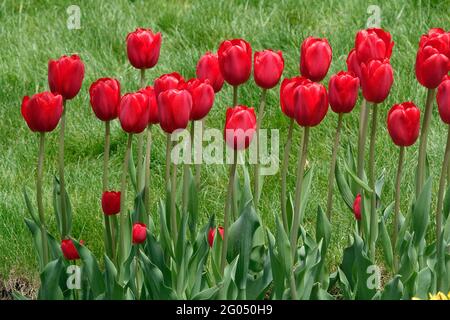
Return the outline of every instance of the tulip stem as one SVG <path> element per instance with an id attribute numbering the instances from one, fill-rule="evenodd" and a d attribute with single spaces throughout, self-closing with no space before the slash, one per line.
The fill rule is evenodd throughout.
<path id="1" fill-rule="evenodd" d="M 370 249 L 370 257 L 373 262 L 375 259 L 375 249 L 377 233 L 377 223 L 376 200 L 377 196 L 375 190 L 375 144 L 376 140 L 377 120 L 377 104 L 374 103 L 372 107 L 372 119 L 370 143 L 369 156 L 369 184 L 372 190 L 371 199 L 370 224 L 370 241 L 369 245 Z"/>
<path id="2" fill-rule="evenodd" d="M 332 209 L 332 204 L 334 181 L 334 176 L 338 151 L 340 142 L 340 134 L 342 126 L 343 113 L 338 113 L 338 121 L 337 125 L 336 132 L 334 139 L 330 169 L 328 179 L 328 185 L 327 208 L 327 216 L 330 222 L 331 221 Z"/>
<path id="3" fill-rule="evenodd" d="M 169 190 L 170 186 L 170 179 L 171 159 L 171 136 L 172 135 L 168 134 L 166 136 L 166 156 L 165 171 L 165 175 L 166 189 Z"/>
<path id="4" fill-rule="evenodd" d="M 363 179 L 364 171 L 365 146 L 367 137 L 368 123 L 368 119 L 369 113 L 367 109 L 367 103 L 364 98 L 361 105 L 359 125 L 358 144 L 357 167 L 358 178 L 362 180 Z"/>
<path id="5" fill-rule="evenodd" d="M 238 103 L 238 86 L 233 86 L 233 107 L 237 105 Z"/>
<path id="6" fill-rule="evenodd" d="M 172 168 L 171 183 L 170 193 L 171 197 L 171 207 L 170 211 L 171 217 L 171 226 L 172 232 L 174 236 L 174 243 L 178 242 L 177 241 L 178 232 L 177 227 L 177 219 L 176 204 L 177 182 L 177 164 L 175 161 Z"/>
<path id="7" fill-rule="evenodd" d="M 260 104 L 259 108 L 256 129 L 256 153 L 257 153 L 255 170 L 254 187 L 254 204 L 257 212 L 258 210 L 258 206 L 260 194 L 260 144 L 259 133 L 262 121 L 264 114 L 264 110 L 266 99 L 266 94 L 267 90 L 263 88 L 261 95 Z"/>
<path id="8" fill-rule="evenodd" d="M 150 157 L 151 157 L 152 135 L 151 128 L 151 124 L 149 124 L 147 128 L 147 140 L 146 145 L 145 166 L 145 173 L 144 194 L 144 200 L 148 223 L 151 211 L 150 204 L 150 169 L 151 161 Z"/>
<path id="9" fill-rule="evenodd" d="M 195 135 L 195 125 L 194 121 L 192 121 L 191 132 L 192 143 L 192 147 L 194 151 L 195 174 L 195 184 L 198 191 L 200 187 L 201 171 L 201 165 L 200 163 L 196 163 L 196 152 L 194 143 Z M 200 138 L 200 144 L 202 147 L 203 137 L 204 119 L 202 119 L 200 123 L 201 127 Z"/>
<path id="10" fill-rule="evenodd" d="M 194 131 L 193 127 L 195 126 L 193 120 L 191 123 L 191 127 L 190 138 L 187 143 L 187 145 L 184 151 L 190 157 L 189 161 L 185 160 L 183 164 L 183 189 L 182 200 L 183 214 L 187 214 L 189 198 L 189 164 L 193 157 L 192 153 L 193 151 L 193 137 Z"/>
<path id="11" fill-rule="evenodd" d="M 394 271 L 397 272 L 398 270 L 398 266 L 399 262 L 396 250 L 396 244 L 397 242 L 400 223 L 400 204 L 401 180 L 403 168 L 405 151 L 405 146 L 400 147 L 399 155 L 397 171 L 395 189 L 395 195 L 394 218 L 393 238 L 394 258 Z"/>
<path id="12" fill-rule="evenodd" d="M 418 164 L 417 170 L 416 193 L 416 199 L 422 190 L 425 178 L 425 170 L 426 156 L 427 140 L 429 128 L 431 122 L 433 101 L 435 96 L 435 89 L 428 89 L 426 101 L 425 112 L 420 137 L 419 147 Z"/>
<path id="13" fill-rule="evenodd" d="M 304 175 L 304 171 L 306 160 L 308 147 L 309 135 L 309 130 L 310 128 L 306 126 L 304 129 L 304 134 L 302 140 L 302 148 L 298 163 L 296 185 L 296 189 L 294 205 L 293 221 L 291 231 L 291 239 L 290 237 L 292 262 L 295 263 L 295 256 L 297 245 L 299 224 L 302 219 L 300 216 L 301 198 L 302 186 Z"/>
<path id="14" fill-rule="evenodd" d="M 133 135 L 130 133 L 128 136 L 126 149 L 123 166 L 122 172 L 121 183 L 120 210 L 120 260 L 118 264 L 120 268 L 122 264 L 126 260 L 125 252 L 125 238 L 126 232 L 125 228 L 128 224 L 127 223 L 127 217 L 128 217 L 126 209 L 126 196 L 127 184 L 128 162 L 129 162 Z"/>
<path id="15" fill-rule="evenodd" d="M 140 69 L 140 88 L 144 88 L 145 86 L 145 70 L 147 69 Z"/>
<path id="16" fill-rule="evenodd" d="M 223 242 L 221 260 L 221 273 L 223 276 L 226 263 L 226 258 L 228 245 L 229 221 L 229 217 L 231 209 L 232 201 L 232 196 L 234 188 L 234 184 L 238 159 L 238 150 L 233 150 L 234 161 L 233 162 L 230 169 L 229 181 L 227 191 L 227 195 L 224 213 L 224 229 Z"/>
<path id="17" fill-rule="evenodd" d="M 67 223 L 65 193 L 65 189 L 64 166 L 64 146 L 65 134 L 66 112 L 66 102 L 67 101 L 63 100 L 63 110 L 60 122 L 59 147 L 59 160 L 58 158 L 59 165 L 59 169 L 60 197 L 61 223 L 61 238 L 64 239 L 68 236 Z"/>
<path id="18" fill-rule="evenodd" d="M 38 211 L 40 222 L 41 235 L 41 239 L 43 251 L 43 263 L 44 267 L 48 264 L 49 258 L 48 243 L 44 209 L 42 195 L 42 186 L 43 174 L 44 160 L 45 152 L 44 154 L 45 146 L 45 133 L 41 132 L 39 135 L 39 148 L 37 169 L 36 186 L 36 198 L 38 207 Z"/>
<path id="19" fill-rule="evenodd" d="M 140 134 L 137 134 L 138 139 L 137 144 L 137 174 L 136 172 L 137 177 L 136 182 L 137 180 L 137 193 L 139 194 L 142 190 L 144 186 L 143 187 L 142 170 L 143 165 L 142 161 L 143 155 L 143 145 L 144 141 L 143 138 L 143 133 L 138 133 Z M 141 216 L 140 215 L 140 219 L 143 217 Z M 144 221 L 142 220 L 140 220 L 140 221 Z"/>
<path id="20" fill-rule="evenodd" d="M 287 191 L 286 186 L 289 158 L 291 148 L 292 140 L 292 136 L 294 124 L 294 119 L 291 119 L 289 124 L 288 135 L 284 150 L 284 154 L 281 172 L 282 177 L 281 186 L 281 198 L 282 216 L 282 220 L 285 231 L 289 230 L 287 215 Z"/>
<path id="21" fill-rule="evenodd" d="M 103 186 L 103 192 L 108 191 L 108 169 L 110 146 L 110 121 L 105 121 L 105 142 L 104 151 L 103 174 L 103 178 L 102 182 Z M 105 247 L 108 255 L 114 262 L 115 258 L 115 247 L 113 233 L 114 233 L 113 228 L 111 224 L 111 217 L 107 215 L 104 215 L 105 231 Z"/>

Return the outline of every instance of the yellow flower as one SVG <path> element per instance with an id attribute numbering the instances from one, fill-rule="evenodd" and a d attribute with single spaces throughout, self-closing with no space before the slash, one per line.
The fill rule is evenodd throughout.
<path id="1" fill-rule="evenodd" d="M 429 300 L 449 300 L 450 295 L 450 291 L 448 296 L 447 297 L 444 293 L 440 292 L 439 292 L 435 295 L 430 294 L 432 293 L 429 294 Z"/>

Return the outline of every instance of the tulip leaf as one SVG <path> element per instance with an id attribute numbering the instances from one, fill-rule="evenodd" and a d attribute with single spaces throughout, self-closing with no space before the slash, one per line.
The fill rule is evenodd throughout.
<path id="1" fill-rule="evenodd" d="M 375 184 L 375 191 L 378 198 L 381 198 L 381 195 L 383 187 L 385 180 L 385 176 L 386 170 L 383 168 L 381 175 L 380 175 Z"/>
<path id="2" fill-rule="evenodd" d="M 40 276 L 41 282 L 41 286 L 39 290 L 38 298 L 41 300 L 59 300 L 63 298 L 63 294 L 59 285 L 60 277 L 64 270 L 64 265 L 61 257 L 48 263 L 45 267 Z"/>
<path id="3" fill-rule="evenodd" d="M 449 185 L 446 191 L 444 201 L 443 212 L 443 216 L 444 222 L 447 218 L 448 219 L 450 211 L 450 185 Z"/>
<path id="4" fill-rule="evenodd" d="M 301 194 L 300 205 L 300 223 L 302 223 L 305 215 L 305 212 L 309 197 L 311 189 L 311 184 L 314 170 L 312 166 L 311 168 L 307 170 L 304 174 L 304 178 L 302 184 Z"/>
<path id="5" fill-rule="evenodd" d="M 276 242 L 280 264 L 284 271 L 284 277 L 289 278 L 292 266 L 292 260 L 291 249 L 288 235 L 286 233 L 280 221 L 279 215 L 275 215 L 276 227 L 277 232 L 276 235 Z"/>
<path id="6" fill-rule="evenodd" d="M 414 242 L 417 248 L 421 241 L 423 241 L 429 221 L 429 215 L 431 203 L 431 183 L 432 181 L 430 177 L 425 184 L 414 205 L 413 212 L 412 221 L 412 225 L 414 232 Z"/>
<path id="7" fill-rule="evenodd" d="M 61 196 L 60 183 L 59 179 L 55 175 L 54 179 L 53 198 L 53 203 L 54 211 L 58 228 L 60 234 L 63 235 L 62 217 L 61 204 Z M 72 209 L 70 199 L 66 189 L 64 194 L 65 198 L 66 226 L 65 225 L 66 234 L 70 234 L 72 226 Z"/>
<path id="8" fill-rule="evenodd" d="M 326 215 L 322 209 L 319 204 L 317 213 L 316 234 L 316 242 L 318 243 L 323 240 L 322 250 L 321 251 L 323 260 L 325 257 L 326 252 L 330 242 L 331 236 L 331 225 Z"/>
<path id="9" fill-rule="evenodd" d="M 394 267 L 393 262 L 393 251 L 391 241 L 383 218 L 382 216 L 379 222 L 380 238 L 383 250 L 385 261 L 388 267 L 389 267 L 392 271 Z"/>
<path id="10" fill-rule="evenodd" d="M 142 270 L 144 274 L 144 282 L 152 300 L 169 300 L 176 299 L 176 296 L 173 290 L 165 285 L 163 275 L 160 269 L 155 266 L 142 251 L 139 251 L 139 260 Z"/>
<path id="11" fill-rule="evenodd" d="M 426 299 L 431 288 L 432 282 L 432 276 L 433 278 L 432 272 L 429 267 L 427 267 L 418 272 L 416 280 L 417 284 L 417 288 L 414 296 L 419 298 Z"/>
<path id="12" fill-rule="evenodd" d="M 170 237 L 169 232 L 168 225 L 166 221 L 166 215 L 167 217 L 165 203 L 161 199 L 159 204 L 160 222 L 160 238 L 161 246 L 164 252 L 167 252 L 172 258 L 176 258 L 175 257 L 172 238 Z"/>
<path id="13" fill-rule="evenodd" d="M 232 262 L 225 266 L 224 274 L 223 279 L 220 285 L 220 289 L 218 295 L 218 299 L 221 300 L 229 299 L 229 300 L 233 299 L 233 295 L 237 295 L 235 291 L 237 290 L 236 286 L 234 282 L 236 277 L 236 273 L 238 261 L 239 259 L 239 255 L 234 258 Z"/>
<path id="14" fill-rule="evenodd" d="M 218 293 L 220 289 L 220 287 L 218 286 L 214 286 L 210 288 L 208 288 L 198 293 L 194 296 L 193 295 L 192 300 L 213 300 Z"/>
<path id="15" fill-rule="evenodd" d="M 335 176 L 337 185 L 340 193 L 345 203 L 352 212 L 353 210 L 353 205 L 355 197 L 352 192 L 350 187 L 347 182 L 343 174 L 340 169 L 340 165 L 336 165 L 335 170 Z"/>
<path id="16" fill-rule="evenodd" d="M 374 192 L 373 191 L 369 186 L 367 183 L 362 180 L 351 170 L 350 169 L 344 161 L 344 166 L 347 172 L 357 184 L 367 192 L 370 194 Z"/>
<path id="17" fill-rule="evenodd" d="M 381 295 L 381 300 L 400 300 L 402 296 L 403 292 L 403 285 L 401 281 L 400 280 L 401 276 L 397 274 L 397 275 L 386 284 L 383 291 Z"/>
<path id="18" fill-rule="evenodd" d="M 137 184 L 136 173 L 136 169 L 133 157 L 133 148 L 131 145 L 130 155 L 128 163 L 128 171 L 130 178 L 130 180 L 132 184 L 135 191 L 137 191 Z M 145 171 L 144 169 L 143 171 Z"/>
<path id="19" fill-rule="evenodd" d="M 197 226 L 199 218 L 198 197 L 198 193 L 197 186 L 193 177 L 191 170 L 189 168 L 189 189 L 188 208 L 189 220 L 188 222 L 191 239 L 195 239 L 197 232 Z"/>
<path id="20" fill-rule="evenodd" d="M 33 219 L 36 224 L 40 224 L 39 217 L 37 216 L 32 203 L 28 195 L 28 191 L 26 187 L 23 188 L 23 193 L 27 209 L 29 213 L 31 218 Z"/>
<path id="21" fill-rule="evenodd" d="M 120 300 L 124 298 L 124 289 L 118 284 L 117 279 L 117 270 L 112 262 L 106 254 L 104 255 L 105 273 L 104 277 L 105 281 L 105 298 L 109 300 Z"/>

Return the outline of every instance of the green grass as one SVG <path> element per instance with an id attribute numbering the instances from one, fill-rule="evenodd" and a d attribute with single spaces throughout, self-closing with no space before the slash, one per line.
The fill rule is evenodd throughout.
<path id="1" fill-rule="evenodd" d="M 30 235 L 23 222 L 26 212 L 22 194 L 23 186 L 34 190 L 37 137 L 30 132 L 20 114 L 21 97 L 47 89 L 47 60 L 69 53 L 79 53 L 85 63 L 86 75 L 80 95 L 68 103 L 66 151 L 66 180 L 72 201 L 74 221 L 73 237 L 85 239 L 87 245 L 99 257 L 103 251 L 102 218 L 100 206 L 103 141 L 103 124 L 95 118 L 89 104 L 88 87 L 96 79 L 103 76 L 118 77 L 125 92 L 137 89 L 139 73 L 128 63 L 125 50 L 125 36 L 139 26 L 149 27 L 163 33 L 161 57 L 157 66 L 147 74 L 152 79 L 163 73 L 178 71 L 186 78 L 194 77 L 196 61 L 207 50 L 215 51 L 222 40 L 237 37 L 248 39 L 255 51 L 267 48 L 282 49 L 285 59 L 285 76 L 298 75 L 299 48 L 303 39 L 310 35 L 328 38 L 333 48 L 333 61 L 328 76 L 345 68 L 346 55 L 353 46 L 355 32 L 365 27 L 368 16 L 365 1 L 193 1 L 122 1 L 111 3 L 96 1 L 77 1 L 81 9 L 81 30 L 68 30 L 66 8 L 75 1 L 4 1 L 0 3 L 0 151 L 0 278 L 20 274 L 36 278 L 37 268 Z M 417 83 L 414 74 L 414 62 L 419 36 L 431 27 L 449 27 L 448 9 L 450 1 L 416 1 L 404 3 L 397 1 L 380 1 L 382 27 L 390 31 L 395 41 L 392 63 L 395 71 L 395 80 L 390 97 L 382 104 L 377 144 L 376 166 L 378 173 L 386 168 L 386 183 L 383 196 L 385 204 L 393 200 L 392 194 L 398 150 L 389 139 L 385 125 L 387 110 L 394 103 L 413 99 L 423 110 L 426 90 Z M 312 130 L 308 162 L 316 169 L 305 223 L 307 229 L 313 231 L 317 204 L 325 207 L 328 169 L 337 116 L 330 112 L 322 124 Z M 214 213 L 220 220 L 223 210 L 227 177 L 226 165 L 203 166 L 202 177 L 204 188 L 200 194 L 201 211 L 204 218 Z M 337 264 L 347 243 L 353 217 L 336 192 L 333 225 L 333 237 L 330 259 L 332 264 Z M 52 232 L 56 234 L 51 198 L 52 178 L 56 173 L 57 135 L 56 131 L 48 135 L 46 151 L 45 182 L 45 203 L 46 213 Z M 280 176 L 276 175 L 265 179 L 260 210 L 264 223 L 272 227 L 274 214 L 279 214 Z M 157 129 L 152 157 L 152 197 L 154 201 L 163 195 L 164 155 L 165 141 L 161 131 Z M 440 122 L 435 108 L 428 147 L 432 174 L 437 177 L 441 161 L 446 127 Z M 111 185 L 118 190 L 126 136 L 116 121 L 112 126 Z M 282 143 L 287 135 L 288 120 L 280 112 L 277 88 L 269 91 L 263 128 L 280 128 L 280 136 Z M 413 173 L 416 165 L 417 145 L 407 149 L 405 174 L 402 187 L 402 207 L 405 212 L 413 192 Z M 226 107 L 231 103 L 232 93 L 228 85 L 217 95 L 216 103 L 206 121 L 208 127 L 222 128 Z M 358 106 L 351 115 L 345 117 L 342 139 L 343 145 L 357 141 Z M 240 91 L 239 103 L 257 107 L 260 91 L 250 80 Z M 294 192 L 294 172 L 301 132 L 296 128 L 292 156 L 290 160 L 289 191 Z"/>

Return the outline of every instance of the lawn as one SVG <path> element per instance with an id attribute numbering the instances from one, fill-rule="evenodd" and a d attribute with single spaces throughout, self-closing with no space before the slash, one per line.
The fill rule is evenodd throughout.
<path id="1" fill-rule="evenodd" d="M 86 64 L 86 75 L 80 95 L 68 103 L 66 141 L 66 180 L 72 203 L 74 220 L 73 237 L 85 240 L 87 246 L 100 258 L 103 251 L 103 223 L 100 205 L 103 143 L 103 125 L 94 116 L 89 103 L 88 87 L 96 78 L 107 76 L 119 78 L 124 92 L 137 90 L 139 73 L 128 62 L 125 49 L 125 36 L 137 27 L 149 27 L 163 34 L 161 57 L 156 67 L 147 73 L 148 83 L 161 74 L 178 70 L 185 78 L 194 77 L 196 61 L 206 50 L 216 51 L 221 40 L 240 37 L 250 42 L 254 51 L 270 48 L 283 50 L 285 62 L 284 76 L 291 77 L 299 74 L 299 50 L 301 42 L 309 35 L 328 38 L 333 50 L 333 62 L 324 83 L 328 83 L 329 76 L 346 67 L 346 55 L 353 46 L 355 33 L 366 26 L 368 4 L 364 1 L 225 1 L 120 1 L 112 3 L 96 1 L 6 1 L 0 2 L 0 122 L 0 279 L 23 275 L 31 279 L 37 278 L 37 266 L 30 235 L 23 221 L 26 211 L 22 193 L 24 186 L 33 191 L 37 150 L 37 137 L 31 133 L 20 115 L 21 97 L 47 89 L 47 61 L 63 54 L 78 53 Z M 385 119 L 389 107 L 394 103 L 412 100 L 423 110 L 426 90 L 417 83 L 414 73 L 414 61 L 420 35 L 432 27 L 450 28 L 449 1 L 415 1 L 380 1 L 382 27 L 391 32 L 395 43 L 391 62 L 395 71 L 393 88 L 389 97 L 381 107 L 380 126 L 377 143 L 376 166 L 379 174 L 385 168 L 386 181 L 383 200 L 393 199 L 393 187 L 398 151 L 387 134 Z M 314 167 L 313 187 L 306 215 L 306 229 L 313 231 L 317 205 L 325 206 L 329 163 L 337 116 L 330 111 L 325 120 L 312 131 L 308 163 Z M 223 165 L 203 166 L 200 204 L 204 220 L 211 214 L 222 217 L 227 181 L 227 167 Z M 353 217 L 339 196 L 336 188 L 330 263 L 336 266 L 348 241 Z M 44 199 L 47 218 L 54 235 L 56 226 L 52 205 L 52 180 L 57 171 L 57 131 L 48 135 Z M 260 212 L 263 222 L 270 228 L 274 223 L 274 215 L 280 215 L 280 178 L 278 174 L 266 178 L 260 204 Z M 155 137 L 152 155 L 152 195 L 153 203 L 163 195 L 165 137 L 159 128 L 154 128 Z M 428 146 L 432 175 L 437 176 L 441 164 L 446 128 L 440 121 L 435 108 Z M 279 128 L 282 144 L 287 134 L 288 120 L 280 111 L 277 87 L 269 91 L 263 128 Z M 118 123 L 112 124 L 111 183 L 118 190 L 126 138 Z M 226 86 L 216 97 L 216 102 L 206 121 L 208 127 L 223 129 L 226 107 L 231 104 L 232 94 L 230 86 Z M 417 145 L 408 149 L 402 189 L 402 210 L 406 211 L 413 192 L 413 178 L 417 155 Z M 353 113 L 345 117 L 342 140 L 344 145 L 356 143 L 359 112 L 358 106 Z M 260 91 L 250 80 L 240 91 L 239 104 L 258 106 Z M 66 9 L 75 3 L 81 9 L 81 30 L 68 30 Z M 292 155 L 290 159 L 289 190 L 293 193 L 300 132 L 296 127 Z"/>

